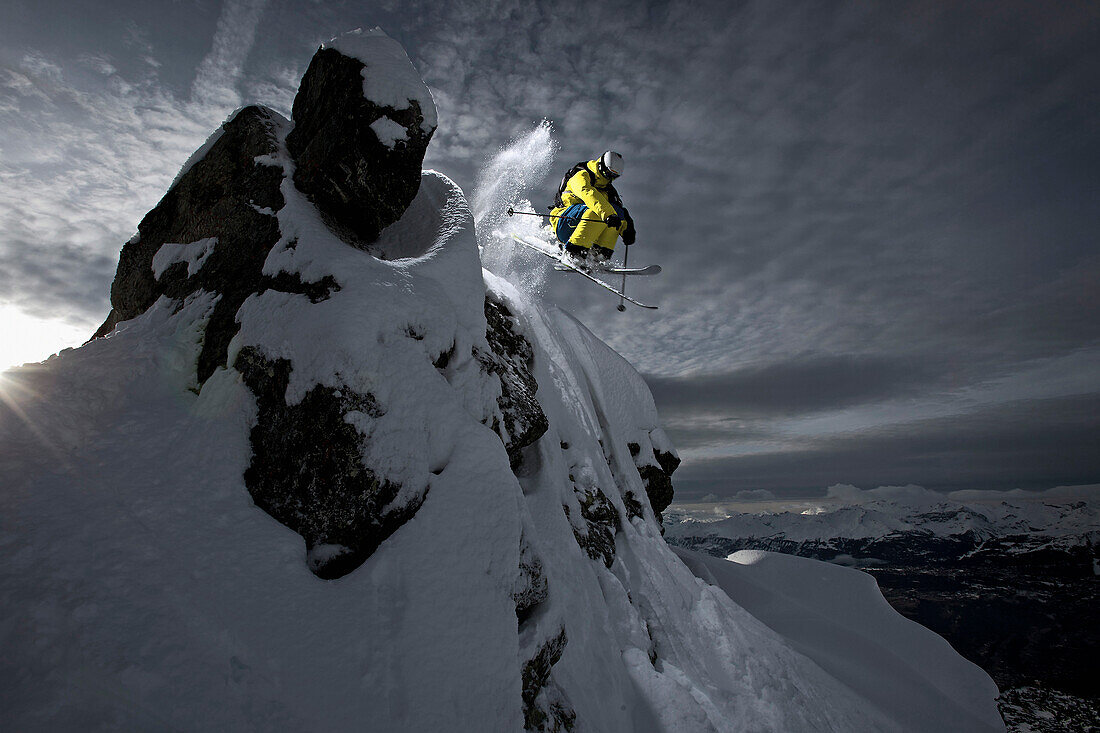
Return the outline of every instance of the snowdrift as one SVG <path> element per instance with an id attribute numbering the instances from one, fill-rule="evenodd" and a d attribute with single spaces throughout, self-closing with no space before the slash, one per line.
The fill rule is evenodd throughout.
<path id="1" fill-rule="evenodd" d="M 226 122 L 226 132 L 165 198 L 177 210 L 218 160 L 265 191 L 266 207 L 244 198 L 234 206 L 255 208 L 265 238 L 246 262 L 229 257 L 226 231 L 157 245 L 144 225 L 120 267 L 151 305 L 118 298 L 104 338 L 3 376 L 0 416 L 0 645 L 0 710 L 12 730 L 286 730 L 871 731 L 1001 730 L 992 681 L 934 635 L 890 612 L 867 576 L 823 564 L 766 556 L 741 565 L 675 552 L 664 543 L 660 521 L 675 460 L 644 382 L 628 363 L 568 315 L 481 269 L 472 216 L 462 191 L 441 174 L 424 171 L 408 209 L 369 243 L 337 225 L 320 194 L 309 198 L 295 185 L 296 161 L 286 142 L 292 123 L 268 111 L 243 111 L 254 138 Z M 254 159 L 224 152 L 235 137 L 260 141 Z M 260 268 L 243 280 L 224 273 L 250 262 Z M 331 179 L 313 170 L 311 184 L 324 192 Z"/>

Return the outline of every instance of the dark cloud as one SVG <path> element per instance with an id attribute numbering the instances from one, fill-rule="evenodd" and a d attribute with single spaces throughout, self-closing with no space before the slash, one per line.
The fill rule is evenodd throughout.
<path id="1" fill-rule="evenodd" d="M 693 449 L 708 448 L 753 443 L 776 444 L 776 434 L 766 421 L 730 417 L 693 419 L 685 420 L 670 419 L 662 412 L 663 423 L 666 430 L 673 439 L 674 444 L 681 453 L 690 456 Z M 688 466 L 695 460 L 689 458 Z"/>
<path id="2" fill-rule="evenodd" d="M 833 409 L 900 396 L 912 396 L 927 388 L 936 379 L 929 364 L 907 359 L 850 355 L 819 357 L 745 368 L 732 373 L 677 377 L 646 376 L 646 380 L 662 414 L 719 414 L 748 417 L 803 414 L 828 409 Z"/>
<path id="3" fill-rule="evenodd" d="M 1045 488 L 1056 485 L 1088 484 L 1100 473 L 1100 394 L 1052 399 L 1011 402 L 982 409 L 964 417 L 937 418 L 871 431 L 806 438 L 777 451 L 693 462 L 677 475 L 677 488 L 685 497 L 710 493 L 728 496 L 740 490 L 763 488 L 778 493 L 804 494 L 841 482 L 867 486 L 915 483 L 933 489 L 972 488 L 980 489 Z M 675 441 L 676 430 L 669 431 Z"/>
<path id="4" fill-rule="evenodd" d="M 43 246 L 39 243 L 12 238 L 9 242 L 11 247 L 4 251 L 4 268 L 0 269 L 0 292 L 21 296 L 14 300 L 30 315 L 40 318 L 58 318 L 73 309 L 83 312 L 94 313 L 103 308 L 105 300 L 102 283 L 109 283 L 117 263 L 116 258 L 70 245 L 64 242 Z"/>

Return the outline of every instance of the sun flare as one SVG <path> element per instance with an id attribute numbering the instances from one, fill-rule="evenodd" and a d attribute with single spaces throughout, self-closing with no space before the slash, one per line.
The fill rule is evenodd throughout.
<path id="1" fill-rule="evenodd" d="M 0 304 L 0 371 L 26 363 L 41 361 L 65 348 L 79 346 L 89 338 L 90 330 L 86 325 L 75 325 L 58 319 L 42 319 L 27 314 L 16 306 L 9 304 Z"/>

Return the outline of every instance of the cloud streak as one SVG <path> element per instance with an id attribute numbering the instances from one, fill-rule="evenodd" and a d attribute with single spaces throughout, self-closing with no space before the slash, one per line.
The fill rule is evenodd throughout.
<path id="1" fill-rule="evenodd" d="M 1056 485 L 1088 484 L 1100 469 L 1100 456 L 1095 449 L 1095 436 L 1100 433 L 1100 396 L 1094 395 L 1023 401 L 993 405 L 968 415 L 922 420 L 878 430 L 802 437 L 754 454 L 702 459 L 686 464 L 676 478 L 685 498 L 710 493 L 727 494 L 746 489 L 766 489 L 800 493 L 814 492 L 838 482 L 866 485 L 915 483 L 933 489 L 977 489 L 1046 488 Z M 670 437 L 677 440 L 677 432 L 670 429 Z"/>
<path id="2" fill-rule="evenodd" d="M 0 122 L 8 129 L 0 149 L 0 252 L 5 264 L 0 279 L 0 299 L 33 316 L 92 327 L 106 313 L 108 292 L 121 243 L 130 237 L 141 217 L 163 194 L 178 167 L 240 100 L 235 90 L 243 61 L 252 45 L 263 2 L 226 3 L 209 53 L 202 61 L 189 98 L 176 97 L 159 79 L 156 64 L 147 64 L 144 77 L 124 79 L 107 55 L 78 54 L 78 62 L 67 66 L 33 50 L 0 71 Z M 92 84 L 80 76 L 80 66 L 92 69 L 99 78 Z M 140 33 L 129 40 L 140 44 Z"/>
<path id="3" fill-rule="evenodd" d="M 268 0 L 231 0 L 224 4 L 213 39 L 211 50 L 202 61 L 196 71 L 196 76 L 191 89 L 191 101 L 203 107 L 226 108 L 241 105 L 241 98 L 237 85 L 242 73 L 244 62 L 254 43 L 257 26 Z"/>
<path id="4" fill-rule="evenodd" d="M 901 358 L 852 355 L 817 356 L 801 361 L 787 361 L 747 368 L 731 373 L 683 377 L 648 377 L 647 381 L 657 403 L 673 414 L 716 414 L 751 416 L 789 416 L 839 408 L 920 393 L 937 380 L 930 365 Z"/>

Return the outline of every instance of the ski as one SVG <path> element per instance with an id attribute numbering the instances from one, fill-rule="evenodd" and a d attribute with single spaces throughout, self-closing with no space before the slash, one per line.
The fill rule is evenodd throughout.
<path id="1" fill-rule="evenodd" d="M 519 243 L 554 260 L 567 269 L 578 274 L 635 305 L 643 308 L 656 310 L 659 306 L 648 305 L 637 300 L 581 269 L 571 264 L 556 253 L 550 251 L 545 247 L 526 240 L 513 232 L 513 238 Z"/>
<path id="2" fill-rule="evenodd" d="M 619 275 L 644 276 L 649 276 L 658 274 L 662 272 L 662 267 L 659 265 L 652 265 L 641 268 L 629 268 L 612 266 L 608 267 L 604 267 L 597 265 L 590 270 L 600 273 Z M 561 271 L 574 271 L 574 268 L 569 267 L 562 265 L 555 265 L 554 268 Z"/>
<path id="3" fill-rule="evenodd" d="M 656 275 L 662 273 L 662 267 L 658 265 L 651 265 L 639 268 L 620 267 L 607 264 L 598 264 L 586 267 L 580 267 L 569 264 L 572 260 L 567 260 L 560 250 L 540 242 L 537 246 L 535 242 L 523 240 L 513 233 L 513 237 L 530 247 L 557 260 L 561 263 L 554 268 L 563 271 L 571 271 L 583 270 L 591 273 L 620 274 L 644 276 Z"/>

